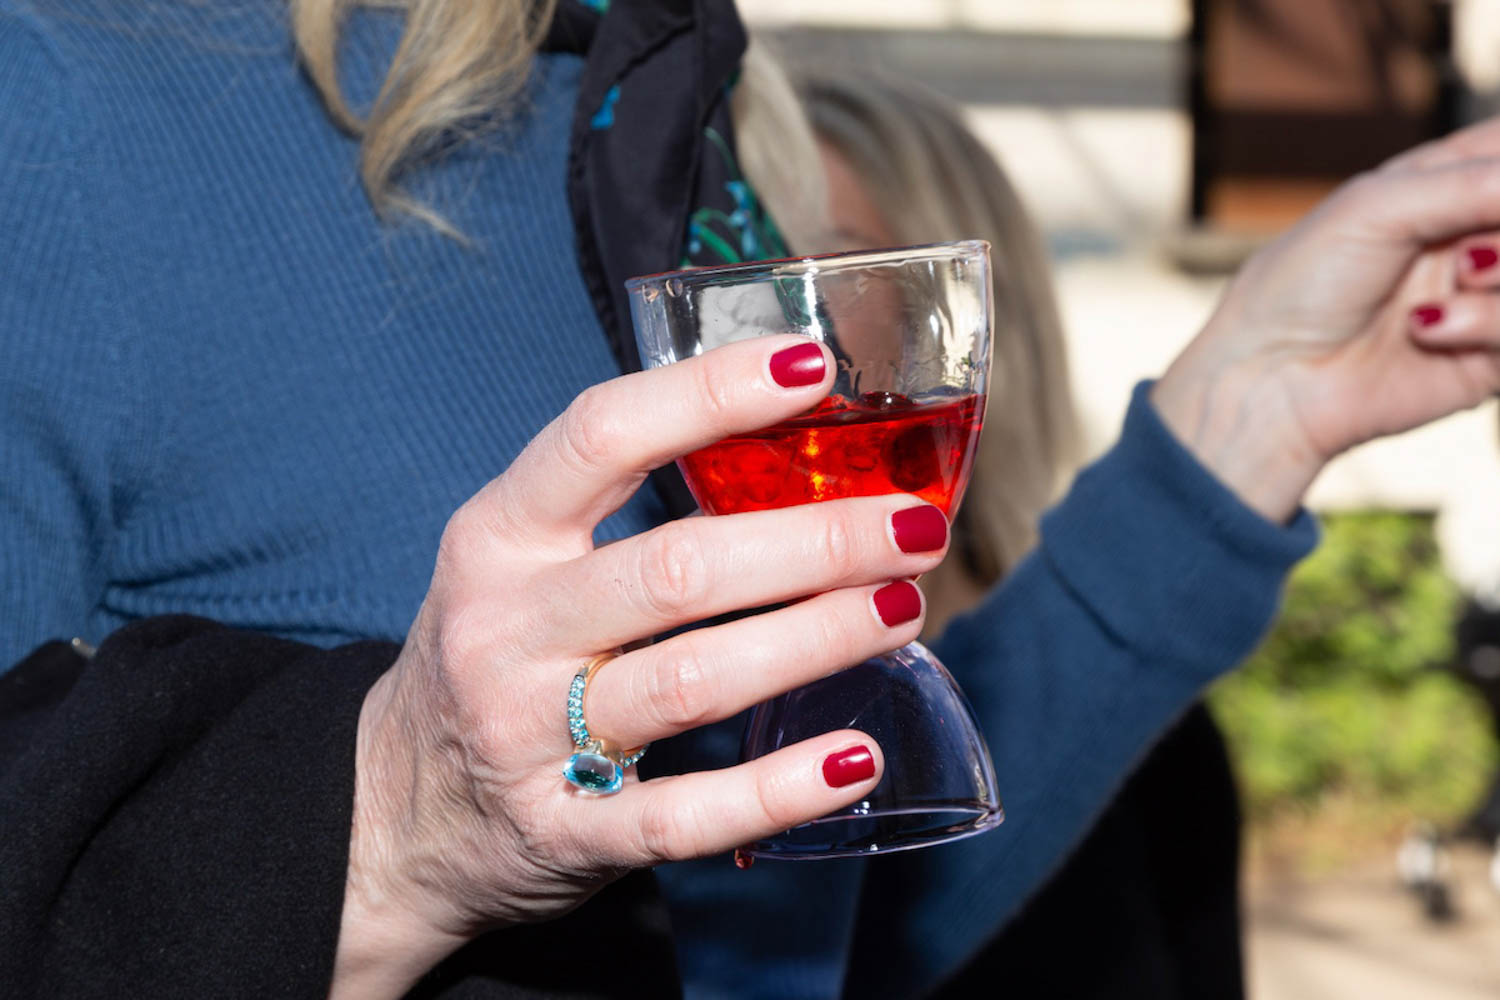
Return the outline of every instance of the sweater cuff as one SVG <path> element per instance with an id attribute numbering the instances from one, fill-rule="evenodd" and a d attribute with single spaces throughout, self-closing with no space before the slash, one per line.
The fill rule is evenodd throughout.
<path id="1" fill-rule="evenodd" d="M 1281 587 L 1290 568 L 1316 546 L 1319 528 L 1304 508 L 1285 526 L 1274 524 L 1252 510 L 1196 460 L 1164 424 L 1149 399 L 1150 381 L 1135 388 L 1119 443 L 1101 459 L 1082 473 L 1065 501 L 1043 518 L 1041 551 L 1065 583 L 1100 620 L 1106 629 L 1143 659 L 1173 662 L 1203 671 L 1210 678 L 1244 658 L 1262 637 L 1278 609 Z"/>

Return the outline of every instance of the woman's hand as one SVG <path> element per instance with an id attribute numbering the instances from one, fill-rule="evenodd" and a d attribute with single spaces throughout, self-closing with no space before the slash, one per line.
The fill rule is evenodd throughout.
<path id="1" fill-rule="evenodd" d="M 891 515 L 925 504 L 905 496 L 852 499 L 766 512 L 683 520 L 596 550 L 591 541 L 594 526 L 626 501 L 652 468 L 729 435 L 775 423 L 808 409 L 827 393 L 834 370 L 826 350 L 793 337 L 769 337 L 728 346 L 670 367 L 619 378 L 586 391 L 533 441 L 512 466 L 455 514 L 444 533 L 431 587 L 396 664 L 368 694 L 359 724 L 354 830 L 334 996 L 396 996 L 459 944 L 485 930 L 560 915 L 628 869 L 721 852 L 832 812 L 861 798 L 880 780 L 880 748 L 859 731 L 834 732 L 728 770 L 637 782 L 632 771 L 619 795 L 595 798 L 570 786 L 560 773 L 573 748 L 566 722 L 567 689 L 575 673 L 594 656 L 710 616 L 812 596 L 797 603 L 629 651 L 601 668 L 589 685 L 586 720 L 594 736 L 628 748 L 728 717 L 751 705 L 916 638 L 923 622 L 920 595 L 905 579 L 933 569 L 945 550 L 902 552 Z"/>
<path id="2" fill-rule="evenodd" d="M 1331 457 L 1361 442 L 1411 428 L 1480 402 L 1500 389 L 1500 301 L 1488 290 L 1500 285 L 1500 272 L 1484 251 L 1500 242 L 1476 235 L 1500 226 L 1500 122 L 1489 122 L 1412 151 L 1346 184 L 1293 229 L 1255 256 L 1237 276 L 1205 329 L 1154 387 L 1152 400 L 1168 425 L 1207 467 L 1260 513 L 1279 522 L 1290 517 L 1315 475 Z"/>

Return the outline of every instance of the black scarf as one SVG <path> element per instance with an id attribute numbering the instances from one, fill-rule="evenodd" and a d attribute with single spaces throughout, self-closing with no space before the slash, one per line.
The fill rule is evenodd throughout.
<path id="1" fill-rule="evenodd" d="M 544 46 L 546 50 L 588 54 L 570 137 L 568 191 L 581 267 L 598 316 L 623 371 L 636 371 L 640 365 L 624 283 L 630 277 L 684 267 L 786 256 L 783 239 L 737 169 L 729 101 L 747 39 L 731 0 L 665 0 L 659 3 L 562 0 Z M 695 504 L 674 466 L 655 473 L 652 480 L 674 516 L 688 513 Z"/>

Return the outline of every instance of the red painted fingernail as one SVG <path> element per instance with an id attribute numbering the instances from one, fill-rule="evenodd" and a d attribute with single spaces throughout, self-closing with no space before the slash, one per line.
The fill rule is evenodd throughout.
<path id="1" fill-rule="evenodd" d="M 802 387 L 819 383 L 824 378 L 826 367 L 824 357 L 818 345 L 813 343 L 805 343 L 779 350 L 770 358 L 769 367 L 772 378 L 780 385 L 787 388 Z"/>
<path id="2" fill-rule="evenodd" d="M 1470 270 L 1477 272 L 1488 270 L 1500 262 L 1500 252 L 1489 246 L 1471 246 L 1466 251 Z"/>
<path id="3" fill-rule="evenodd" d="M 1419 327 L 1426 328 L 1431 327 L 1441 322 L 1446 312 L 1442 306 L 1434 304 L 1429 304 L 1414 308 L 1411 313 L 1412 318 Z"/>
<path id="4" fill-rule="evenodd" d="M 897 511 L 891 517 L 892 532 L 898 548 L 907 553 L 929 552 L 941 549 L 946 542 L 948 534 L 948 522 L 940 509 L 932 505 L 925 505 Z"/>
<path id="5" fill-rule="evenodd" d="M 878 616 L 887 627 L 893 627 L 911 621 L 920 615 L 922 608 L 921 596 L 916 586 L 908 581 L 896 581 L 882 587 L 873 594 L 873 600 Z"/>
<path id="6" fill-rule="evenodd" d="M 867 746 L 859 745 L 829 755 L 823 762 L 822 769 L 825 782 L 830 786 L 836 788 L 842 787 L 873 777 L 876 769 L 873 755 Z"/>

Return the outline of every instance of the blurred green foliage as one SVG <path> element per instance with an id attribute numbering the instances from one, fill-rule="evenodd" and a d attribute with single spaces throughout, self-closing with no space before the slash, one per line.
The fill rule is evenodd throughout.
<path id="1" fill-rule="evenodd" d="M 1277 627 L 1245 666 L 1212 689 L 1209 702 L 1229 741 L 1250 820 L 1262 822 L 1288 810 L 1314 811 L 1331 796 L 1357 800 L 1396 820 L 1424 817 L 1443 823 L 1456 821 L 1476 804 L 1500 756 L 1486 709 L 1470 687 L 1444 668 L 1454 657 L 1452 630 L 1461 599 L 1439 565 L 1431 516 L 1359 512 L 1325 517 L 1323 545 L 1292 574 Z"/>

